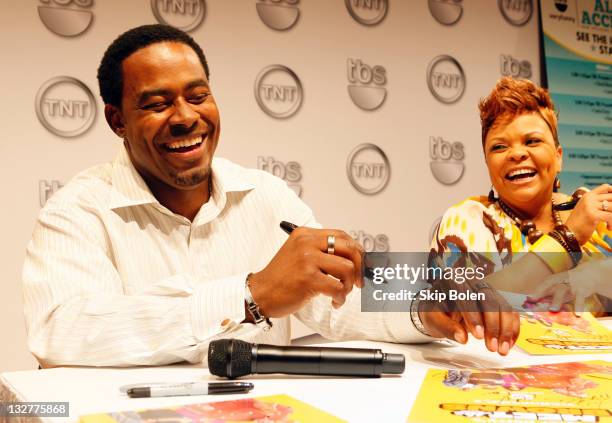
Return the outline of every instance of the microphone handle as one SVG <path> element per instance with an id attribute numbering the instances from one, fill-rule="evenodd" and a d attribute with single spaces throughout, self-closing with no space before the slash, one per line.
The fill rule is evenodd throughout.
<path id="1" fill-rule="evenodd" d="M 287 347 L 259 344 L 254 344 L 252 350 L 251 373 L 264 374 L 277 373 L 307 375 L 323 375 L 379 377 L 383 371 L 383 361 L 386 355 L 379 349 L 301 347 L 297 346 Z"/>

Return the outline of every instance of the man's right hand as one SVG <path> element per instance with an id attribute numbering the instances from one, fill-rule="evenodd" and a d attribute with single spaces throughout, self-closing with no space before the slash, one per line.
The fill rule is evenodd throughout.
<path id="1" fill-rule="evenodd" d="M 295 229 L 267 266 L 259 272 L 252 274 L 249 279 L 249 286 L 254 300 L 259 306 L 261 313 L 267 317 L 277 318 L 286 316 L 299 310 L 310 300 L 321 293 L 332 298 L 332 305 L 337 308 L 343 305 L 353 286 L 362 287 L 361 263 L 363 248 L 346 233 L 339 230 L 300 227 Z M 327 254 L 328 238 L 329 234 L 335 236 L 335 254 Z"/>

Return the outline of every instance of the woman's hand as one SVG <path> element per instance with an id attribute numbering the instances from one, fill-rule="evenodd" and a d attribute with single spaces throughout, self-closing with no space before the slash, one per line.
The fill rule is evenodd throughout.
<path id="1" fill-rule="evenodd" d="M 574 234 L 581 246 L 588 241 L 592 235 L 598 223 L 602 221 L 606 222 L 609 230 L 612 230 L 612 186 L 608 184 L 603 184 L 589 192 L 585 193 L 579 201 L 566 222 L 567 226 Z M 604 210 L 604 204 L 607 204 L 607 210 Z"/>
<path id="2" fill-rule="evenodd" d="M 563 305 L 568 302 L 574 301 L 574 311 L 577 313 L 585 311 L 585 299 L 594 294 L 599 294 L 607 297 L 612 298 L 612 285 L 609 278 L 612 273 L 612 258 L 608 258 L 603 260 L 595 260 L 581 265 L 567 272 L 558 273 L 550 276 L 539 285 L 537 289 L 528 296 L 528 300 L 532 302 L 539 302 L 545 299 L 550 299 L 549 311 L 560 311 Z"/>

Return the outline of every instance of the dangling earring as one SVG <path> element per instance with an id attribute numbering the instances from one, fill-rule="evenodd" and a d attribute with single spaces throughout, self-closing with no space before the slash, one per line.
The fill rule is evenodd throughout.
<path id="1" fill-rule="evenodd" d="M 495 192 L 493 186 L 491 186 L 491 188 L 489 192 L 488 197 L 489 202 L 493 203 L 497 201 L 498 199 L 499 198 L 495 196 Z"/>
<path id="2" fill-rule="evenodd" d="M 557 176 L 554 181 L 553 188 L 553 192 L 558 193 L 561 187 L 561 185 L 560 181 Z"/>

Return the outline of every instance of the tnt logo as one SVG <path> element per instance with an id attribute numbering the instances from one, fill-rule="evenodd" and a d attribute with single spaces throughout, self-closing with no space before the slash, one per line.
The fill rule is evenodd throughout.
<path id="1" fill-rule="evenodd" d="M 37 117 L 43 126 L 53 134 L 67 138 L 79 136 L 88 130 L 94 122 L 96 115 L 96 102 L 91 90 L 82 82 L 74 78 L 66 76 L 60 76 L 43 83 L 36 96 L 35 104 Z"/>
<path id="2" fill-rule="evenodd" d="M 507 22 L 515 26 L 523 26 L 530 20 L 533 10 L 532 0 L 498 0 L 498 6 L 502 15 Z"/>
<path id="3" fill-rule="evenodd" d="M 41 5 L 38 6 L 38 11 L 39 17 L 47 29 L 58 35 L 66 37 L 75 37 L 85 32 L 92 24 L 94 17 L 93 13 L 89 10 L 93 5 L 93 0 L 40 0 Z"/>
<path id="4" fill-rule="evenodd" d="M 191 31 L 200 26 L 204 19 L 206 14 L 206 5 L 205 0 L 151 0 L 151 9 L 156 19 L 159 23 L 173 26 L 184 31 Z"/>
<path id="5" fill-rule="evenodd" d="M 450 56 L 446 55 L 441 55 L 433 59 L 428 66 L 427 75 L 427 81 L 429 89 L 433 96 L 439 101 L 443 103 L 449 104 L 457 102 L 462 96 L 465 90 L 466 83 L 463 69 L 457 60 Z"/>
<path id="6" fill-rule="evenodd" d="M 383 87 L 387 82 L 386 72 L 385 68 L 379 65 L 374 66 L 370 66 L 364 63 L 359 59 L 348 59 L 347 64 L 348 80 L 350 84 L 348 88 L 349 95 L 354 104 L 364 110 L 370 111 L 378 109 L 384 102 L 386 98 L 387 90 Z"/>
<path id="7" fill-rule="evenodd" d="M 390 178 L 390 163 L 384 151 L 379 147 L 373 144 L 366 143 L 358 146 L 349 154 L 347 161 L 347 175 L 351 184 L 355 189 L 363 194 L 372 195 L 379 193 L 386 187 Z"/>
<path id="8" fill-rule="evenodd" d="M 40 207 L 43 207 L 51 196 L 58 190 L 63 186 L 59 181 L 55 180 L 39 180 L 39 201 Z"/>
<path id="9" fill-rule="evenodd" d="M 285 163 L 276 160 L 272 157 L 267 157 L 259 156 L 257 167 L 260 169 L 270 173 L 286 181 L 288 186 L 301 198 L 302 192 L 302 186 L 300 182 L 302 178 L 301 167 L 299 163 L 292 161 Z"/>
<path id="10" fill-rule="evenodd" d="M 366 252 L 388 252 L 390 248 L 389 244 L 389 240 L 388 235 L 380 234 L 373 236 L 361 230 L 356 231 L 349 231 L 349 235 L 356 241 L 361 244 Z"/>
<path id="11" fill-rule="evenodd" d="M 433 175 L 439 182 L 445 185 L 450 185 L 454 184 L 460 180 L 463 174 L 465 166 L 463 162 L 465 157 L 464 146 L 461 142 L 450 142 L 445 140 L 441 137 L 430 136 L 430 168 Z"/>
<path id="12" fill-rule="evenodd" d="M 428 0 L 428 4 L 431 15 L 440 23 L 444 25 L 453 25 L 461 19 L 463 11 L 462 0 Z"/>
<path id="13" fill-rule="evenodd" d="M 270 116 L 275 118 L 282 119 L 292 116 L 298 111 L 302 103 L 303 93 L 301 82 L 295 73 L 287 67 L 282 65 L 272 65 L 263 69 L 257 77 L 254 86 L 254 92 L 257 103 L 264 112 Z"/>
<path id="14" fill-rule="evenodd" d="M 256 5 L 257 12 L 260 18 L 265 25 L 274 30 L 283 31 L 291 29 L 297 22 L 301 13 L 297 5 L 300 0 L 260 0 Z"/>
<path id="15" fill-rule="evenodd" d="M 514 58 L 510 55 L 500 55 L 500 72 L 502 76 L 511 76 L 517 78 L 529 78 L 532 76 L 531 63 L 525 60 L 521 61 Z"/>
<path id="16" fill-rule="evenodd" d="M 377 25 L 383 21 L 386 16 L 388 9 L 388 0 L 345 0 L 345 4 L 349 13 L 354 20 L 359 23 L 366 26 L 372 26 Z"/>

